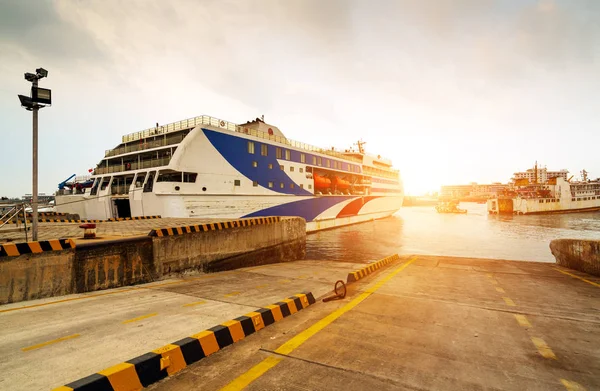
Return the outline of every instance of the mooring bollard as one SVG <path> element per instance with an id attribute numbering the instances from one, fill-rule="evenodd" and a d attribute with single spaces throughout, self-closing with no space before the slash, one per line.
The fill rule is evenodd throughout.
<path id="1" fill-rule="evenodd" d="M 90 223 L 85 223 L 87 224 L 82 224 L 78 227 L 84 229 L 84 239 L 95 239 L 96 237 L 96 224 Z"/>
<path id="2" fill-rule="evenodd" d="M 347 291 L 345 283 L 341 280 L 339 280 L 335 283 L 334 288 L 334 295 L 329 297 L 325 298 L 321 301 L 326 302 L 345 298 Z"/>

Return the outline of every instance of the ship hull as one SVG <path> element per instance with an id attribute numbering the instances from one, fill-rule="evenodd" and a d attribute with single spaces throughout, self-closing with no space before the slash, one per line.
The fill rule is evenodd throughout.
<path id="1" fill-rule="evenodd" d="M 137 208 L 131 208 L 132 216 L 148 216 L 159 215 L 163 217 L 234 219 L 269 216 L 288 216 L 301 217 L 306 220 L 308 232 L 334 228 L 384 218 L 392 215 L 402 207 L 403 195 L 393 196 L 310 196 L 306 197 L 288 196 L 243 196 L 163 195 L 150 193 L 143 195 L 141 200 L 135 202 Z M 83 218 L 105 220 L 115 216 L 118 203 L 134 204 L 133 200 L 135 195 L 131 193 L 130 197 L 106 197 L 98 199 L 87 199 L 81 196 L 56 196 L 57 208 L 58 212 L 77 213 Z"/>
<path id="2" fill-rule="evenodd" d="M 488 200 L 487 207 L 489 214 L 518 215 L 560 214 L 565 213 L 576 213 L 600 211 L 600 197 L 587 197 L 591 199 L 573 201 L 570 199 L 559 200 L 561 199 L 533 199 L 503 198 Z"/>

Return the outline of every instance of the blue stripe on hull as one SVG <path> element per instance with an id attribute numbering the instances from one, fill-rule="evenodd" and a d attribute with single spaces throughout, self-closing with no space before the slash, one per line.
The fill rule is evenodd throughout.
<path id="1" fill-rule="evenodd" d="M 312 221 L 317 216 L 337 204 L 358 197 L 352 196 L 323 196 L 291 202 L 260 210 L 244 216 L 243 217 L 281 216 L 298 216 L 303 218 L 308 222 Z"/>
<path id="2" fill-rule="evenodd" d="M 288 176 L 284 171 L 280 170 L 279 163 L 276 157 L 276 150 L 274 146 L 268 144 L 268 152 L 267 156 L 261 155 L 260 142 L 254 141 L 254 154 L 248 153 L 248 139 L 243 138 L 202 128 L 207 138 L 220 154 L 225 158 L 227 162 L 243 175 L 249 179 L 257 182 L 260 186 L 279 193 L 307 196 L 313 194 L 307 190 L 303 189 Z M 268 187 L 269 182 L 273 182 L 273 188 Z M 253 162 L 257 162 L 257 167 L 253 167 Z M 280 183 L 284 184 L 284 188 L 280 188 Z M 294 188 L 291 188 L 290 184 L 294 184 Z M 271 164 L 271 170 L 267 167 Z"/>

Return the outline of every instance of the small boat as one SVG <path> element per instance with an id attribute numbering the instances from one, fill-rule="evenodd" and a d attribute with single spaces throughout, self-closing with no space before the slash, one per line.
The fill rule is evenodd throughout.
<path id="1" fill-rule="evenodd" d="M 437 206 L 435 207 L 437 212 L 440 213 L 467 214 L 467 210 L 458 208 L 459 201 L 457 200 L 453 200 L 449 201 L 443 201 L 439 202 Z"/>

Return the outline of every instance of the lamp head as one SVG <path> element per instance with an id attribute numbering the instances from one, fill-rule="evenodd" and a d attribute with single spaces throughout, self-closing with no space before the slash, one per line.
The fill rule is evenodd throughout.
<path id="1" fill-rule="evenodd" d="M 20 100 L 21 106 L 25 107 L 28 110 L 32 110 L 35 104 L 31 98 L 27 96 L 22 95 L 18 95 L 18 96 Z"/>
<path id="2" fill-rule="evenodd" d="M 38 79 L 38 76 L 36 74 L 30 73 L 26 73 L 25 72 L 24 77 L 27 81 L 32 82 Z"/>
<path id="3" fill-rule="evenodd" d="M 43 78 L 48 76 L 48 71 L 43 68 L 37 68 L 36 71 L 38 78 Z"/>

